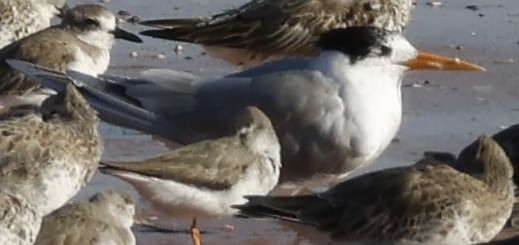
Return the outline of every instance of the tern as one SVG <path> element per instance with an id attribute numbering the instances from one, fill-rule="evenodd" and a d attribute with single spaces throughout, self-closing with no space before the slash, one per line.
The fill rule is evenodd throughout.
<path id="1" fill-rule="evenodd" d="M 321 49 L 314 44 L 321 34 L 331 29 L 358 26 L 376 26 L 384 29 L 401 32 L 409 22 L 413 6 L 411 0 L 254 0 L 237 8 L 205 18 L 185 19 L 164 19 L 144 21 L 139 24 L 161 28 L 157 30 L 148 30 L 140 33 L 148 36 L 172 40 L 201 44 L 213 55 L 230 63 L 248 68 L 259 65 L 265 62 L 290 57 L 311 57 L 317 55 Z"/>
<path id="2" fill-rule="evenodd" d="M 399 129 L 402 116 L 401 83 L 405 72 L 415 70 L 450 70 L 483 71 L 482 67 L 454 58 L 448 58 L 416 50 L 401 34 L 374 27 L 354 27 L 343 29 L 335 29 L 322 34 L 318 44 L 323 50 L 320 55 L 314 58 L 282 60 L 216 79 L 205 79 L 186 73 L 168 70 L 144 71 L 144 79 L 105 79 L 95 78 L 71 71 L 67 73 L 69 80 L 73 80 L 85 97 L 99 113 L 102 120 L 166 138 L 183 144 L 224 136 L 235 115 L 246 106 L 257 106 L 270 118 L 282 145 L 281 157 L 283 165 L 280 182 L 305 180 L 312 177 L 345 174 L 376 159 L 389 144 Z M 20 62 L 10 62 L 19 70 L 52 87 L 62 84 L 63 74 Z"/>

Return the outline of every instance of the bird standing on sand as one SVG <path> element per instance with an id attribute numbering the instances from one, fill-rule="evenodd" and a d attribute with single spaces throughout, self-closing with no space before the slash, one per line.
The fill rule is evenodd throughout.
<path id="1" fill-rule="evenodd" d="M 211 140 L 204 141 L 181 147 L 155 158 L 134 162 L 104 162 L 100 172 L 109 174 L 125 180 L 132 184 L 139 192 L 161 210 L 175 217 L 209 217 L 228 216 L 233 214 L 237 211 L 230 206 L 247 202 L 242 196 L 254 194 L 261 195 L 266 195 L 275 187 L 278 181 L 281 166 L 280 159 L 280 146 L 273 128 L 268 118 L 258 109 L 254 107 L 246 107 L 236 120 L 236 133 L 232 136 Z"/>
<path id="2" fill-rule="evenodd" d="M 0 191 L 18 198 L 26 202 L 34 208 L 36 212 L 42 216 L 60 207 L 78 192 L 93 176 L 97 168 L 101 153 L 101 144 L 97 130 L 99 121 L 95 113 L 78 92 L 73 85 L 68 84 L 65 89 L 46 99 L 37 111 L 31 111 L 32 107 L 20 106 L 3 115 L 0 119 Z"/>
<path id="3" fill-rule="evenodd" d="M 512 182 L 513 169 L 507 156 L 496 142 L 487 137 L 480 137 L 476 144 L 477 149 L 468 164 L 481 167 L 483 171 L 481 175 L 472 176 L 456 170 L 448 165 L 432 160 L 424 160 L 412 166 L 384 170 L 363 175 L 339 184 L 324 193 L 303 196 L 281 197 L 248 197 L 249 203 L 237 207 L 245 215 L 274 218 L 313 226 L 340 242 L 355 241 L 371 244 L 387 243 L 394 244 L 474 244 L 488 242 L 501 230 L 511 213 L 514 200 L 514 186 Z"/>
<path id="4" fill-rule="evenodd" d="M 411 0 L 254 0 L 237 8 L 205 18 L 193 19 L 164 19 L 144 21 L 139 24 L 161 28 L 157 30 L 148 30 L 141 33 L 148 36 L 172 40 L 201 44 L 213 55 L 232 64 L 249 68 L 269 61 L 291 57 L 309 57 L 318 55 L 320 48 L 314 44 L 323 32 L 333 29 L 357 26 L 374 26 L 388 30 L 401 32 L 409 22 L 413 6 Z"/>
<path id="5" fill-rule="evenodd" d="M 48 96 L 49 91 L 39 91 L 35 93 L 27 94 L 39 87 L 36 83 L 27 78 L 22 74 L 13 70 L 5 63 L 5 59 L 19 59 L 57 70 L 74 70 L 94 76 L 103 73 L 107 70 L 110 60 L 109 52 L 113 45 L 115 38 L 121 38 L 135 42 L 141 41 L 138 37 L 117 27 L 114 15 L 104 7 L 96 5 L 79 5 L 63 13 L 63 19 L 60 25 L 50 27 L 24 38 L 9 45 L 0 50 L 0 106 L 5 110 L 18 104 L 24 104 L 30 101 L 37 105 Z"/>
<path id="6" fill-rule="evenodd" d="M 133 202 L 128 194 L 111 191 L 104 191 L 95 195 L 88 201 L 68 204 L 51 213 L 44 218 L 35 245 L 56 245 L 79 244 L 116 244 L 133 245 L 137 243 L 131 229 L 134 219 L 135 210 Z"/>
<path id="7" fill-rule="evenodd" d="M 51 19 L 59 14 L 66 6 L 66 0 L 2 0 L 0 3 L 0 49 L 13 42 L 50 26 Z"/>
<path id="8" fill-rule="evenodd" d="M 73 72 L 68 73 L 85 97 L 100 114 L 102 120 L 163 137 L 183 144 L 201 140 L 225 136 L 235 115 L 246 106 L 254 105 L 263 111 L 271 120 L 281 144 L 283 165 L 280 182 L 299 181 L 314 177 L 345 174 L 376 159 L 387 147 L 399 129 L 402 116 L 401 84 L 404 73 L 411 70 L 453 70 L 480 71 L 485 69 L 471 63 L 418 51 L 400 34 L 372 27 L 356 27 L 333 30 L 322 34 L 318 44 L 324 50 L 316 58 L 283 60 L 221 78 L 204 80 L 193 75 L 174 71 L 147 71 L 148 80 L 138 79 L 119 79 L 115 82 L 91 77 Z M 53 84 L 62 83 L 55 73 L 38 69 L 31 65 L 23 65 L 18 62 L 20 71 L 35 75 L 36 80 Z"/>

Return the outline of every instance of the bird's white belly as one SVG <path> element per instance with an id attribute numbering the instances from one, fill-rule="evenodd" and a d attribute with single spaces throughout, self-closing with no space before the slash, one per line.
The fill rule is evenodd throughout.
<path id="1" fill-rule="evenodd" d="M 79 48 L 77 48 L 75 54 L 75 60 L 69 64 L 68 69 L 76 71 L 90 75 L 96 77 L 100 74 L 103 74 L 108 68 L 110 60 L 110 55 L 108 50 L 101 50 L 99 57 L 93 57 L 83 51 Z"/>
<path id="2" fill-rule="evenodd" d="M 269 193 L 277 183 L 279 176 L 279 169 L 275 173 L 269 172 L 270 168 L 261 170 L 256 167 L 249 167 L 245 174 L 231 188 L 223 190 L 213 190 L 203 187 L 180 183 L 175 181 L 145 176 L 133 173 L 125 172 L 120 172 L 116 175 L 131 183 L 139 192 L 143 196 L 149 199 L 156 207 L 174 217 L 183 217 L 187 218 L 200 217 L 228 216 L 234 214 L 238 211 L 234 209 L 230 205 L 244 204 L 248 201 L 242 196 L 249 195 L 265 195 Z"/>
<path id="3" fill-rule="evenodd" d="M 68 200 L 74 196 L 85 183 L 87 171 L 83 164 L 69 158 L 57 159 L 61 163 L 49 164 L 49 166 L 46 170 L 42 172 L 42 179 L 40 189 L 43 201 L 39 208 L 42 213 L 46 214 L 51 212 L 65 204 Z"/>

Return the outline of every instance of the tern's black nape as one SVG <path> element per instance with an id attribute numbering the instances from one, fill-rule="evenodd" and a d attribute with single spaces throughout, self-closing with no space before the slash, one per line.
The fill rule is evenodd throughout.
<path id="1" fill-rule="evenodd" d="M 387 46 L 388 41 L 388 37 L 392 32 L 376 27 L 350 27 L 348 28 L 343 28 L 333 29 L 322 33 L 317 44 L 323 50 L 336 50 L 344 53 L 350 57 L 352 63 L 355 63 L 357 60 L 362 59 L 368 56 L 388 56 L 392 51 L 391 47 Z"/>

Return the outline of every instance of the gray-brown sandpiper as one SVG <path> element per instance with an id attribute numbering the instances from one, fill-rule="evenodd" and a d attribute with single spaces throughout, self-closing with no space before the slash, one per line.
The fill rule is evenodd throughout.
<path id="1" fill-rule="evenodd" d="M 15 42 L 0 50 L 0 106 L 5 110 L 12 106 L 30 102 L 38 105 L 50 93 L 46 91 L 38 91 L 30 93 L 40 86 L 36 83 L 27 78 L 22 74 L 11 69 L 6 63 L 5 59 L 16 59 L 23 60 L 43 66 L 59 70 L 74 70 L 94 76 L 103 73 L 107 70 L 110 60 L 110 50 L 114 43 L 114 38 L 121 38 L 136 42 L 141 41 L 138 37 L 117 27 L 114 15 L 107 8 L 97 5 L 79 5 L 64 12 L 61 24 L 47 28 Z"/>
<path id="2" fill-rule="evenodd" d="M 114 191 L 104 191 L 95 195 L 88 201 L 84 202 L 70 203 L 47 215 L 43 220 L 40 231 L 34 244 L 38 245 L 79 244 L 109 244 L 134 245 L 136 241 L 131 229 L 134 219 L 135 210 L 133 202 L 128 194 Z"/>
<path id="3" fill-rule="evenodd" d="M 100 171 L 124 179 L 130 183 L 144 196 L 160 209 L 172 216 L 179 217 L 208 217 L 229 216 L 237 211 L 230 206 L 247 202 L 242 196 L 254 193 L 261 195 L 267 195 L 277 184 L 281 167 L 280 158 L 280 146 L 273 128 L 268 118 L 258 109 L 254 107 L 247 107 L 238 117 L 236 123 L 236 132 L 233 136 L 204 141 L 181 147 L 158 157 L 137 162 L 104 162 Z"/>

